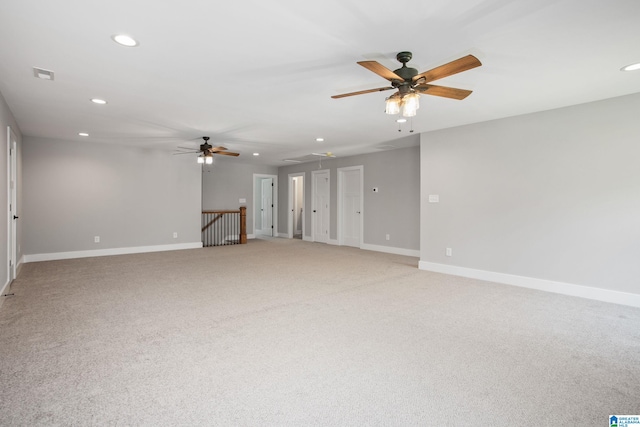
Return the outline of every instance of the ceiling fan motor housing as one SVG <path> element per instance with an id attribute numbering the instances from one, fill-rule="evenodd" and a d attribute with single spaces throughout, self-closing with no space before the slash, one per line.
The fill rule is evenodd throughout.
<path id="1" fill-rule="evenodd" d="M 399 81 L 392 81 L 392 85 L 400 90 L 400 94 L 408 93 L 412 86 L 412 81 L 413 77 L 419 74 L 418 70 L 414 68 L 408 67 L 406 65 L 412 58 L 412 53 L 407 51 L 403 52 L 399 52 L 396 57 L 398 61 L 403 64 L 401 68 L 394 70 L 395 74 L 400 77 L 404 80 L 403 82 Z"/>

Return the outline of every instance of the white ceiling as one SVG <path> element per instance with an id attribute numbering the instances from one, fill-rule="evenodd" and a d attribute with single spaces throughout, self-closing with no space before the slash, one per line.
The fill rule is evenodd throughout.
<path id="1" fill-rule="evenodd" d="M 405 49 L 414 53 L 410 65 L 421 72 L 471 53 L 480 59 L 484 66 L 439 80 L 436 84 L 474 90 L 464 101 L 422 95 L 418 116 L 412 121 L 415 133 L 462 125 L 640 92 L 640 72 L 620 72 L 622 66 L 640 61 L 640 0 L 480 0 L 384 1 L 376 0 L 270 1 L 250 0 L 227 2 L 204 0 L 159 1 L 141 0 L 1 0 L 0 5 L 0 88 L 24 135 L 98 143 L 116 143 L 172 150 L 176 145 L 196 146 L 198 136 L 209 135 L 213 143 L 241 153 L 237 161 L 284 165 L 283 159 L 330 151 L 339 156 L 375 151 L 374 147 L 410 134 L 407 124 L 400 133 L 394 117 L 384 115 L 384 100 L 392 91 L 331 100 L 330 95 L 385 86 L 387 81 L 355 63 L 364 60 L 376 60 L 392 70 L 400 67 L 394 56 Z M 137 48 L 125 48 L 111 41 L 112 34 L 129 33 L 141 43 Z M 40 80 L 33 76 L 33 66 L 55 71 L 55 81 Z M 96 96 L 109 102 L 101 107 L 88 101 Z M 77 136 L 80 131 L 90 132 L 89 138 Z"/>

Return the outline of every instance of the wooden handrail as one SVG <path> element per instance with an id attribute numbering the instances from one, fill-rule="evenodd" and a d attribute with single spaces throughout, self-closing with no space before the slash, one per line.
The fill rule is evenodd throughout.
<path id="1" fill-rule="evenodd" d="M 214 211 L 203 211 L 203 213 L 207 214 L 211 213 L 212 214 L 218 213 L 219 214 L 201 229 L 201 232 L 203 232 L 222 217 L 224 213 L 213 212 Z M 229 211 L 228 212 L 224 212 L 227 213 L 237 213 L 238 212 Z"/>

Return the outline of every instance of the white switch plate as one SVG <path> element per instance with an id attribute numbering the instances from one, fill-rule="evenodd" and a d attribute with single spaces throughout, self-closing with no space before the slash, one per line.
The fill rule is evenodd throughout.
<path id="1" fill-rule="evenodd" d="M 451 257 L 452 255 L 452 248 L 446 248 L 446 256 L 447 256 Z"/>
<path id="2" fill-rule="evenodd" d="M 373 192 L 379 192 L 379 188 L 378 187 L 374 187 L 373 190 Z"/>
<path id="3" fill-rule="evenodd" d="M 246 198 L 240 198 L 239 201 L 240 204 L 246 204 Z"/>
<path id="4" fill-rule="evenodd" d="M 100 241 L 100 236 L 94 236 L 94 241 L 95 243 L 99 243 Z"/>
<path id="5" fill-rule="evenodd" d="M 173 238 L 177 238 L 178 237 L 178 233 L 176 232 L 173 233 Z"/>
<path id="6" fill-rule="evenodd" d="M 439 203 L 439 195 L 429 195 L 429 197 L 428 199 L 430 203 Z"/>

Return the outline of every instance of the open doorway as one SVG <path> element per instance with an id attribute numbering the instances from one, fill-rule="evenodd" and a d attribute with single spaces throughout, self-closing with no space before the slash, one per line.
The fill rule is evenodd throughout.
<path id="1" fill-rule="evenodd" d="M 303 239 L 305 231 L 305 208 L 304 185 L 304 173 L 288 174 L 289 182 L 289 207 L 288 230 L 288 237 L 290 238 Z"/>

